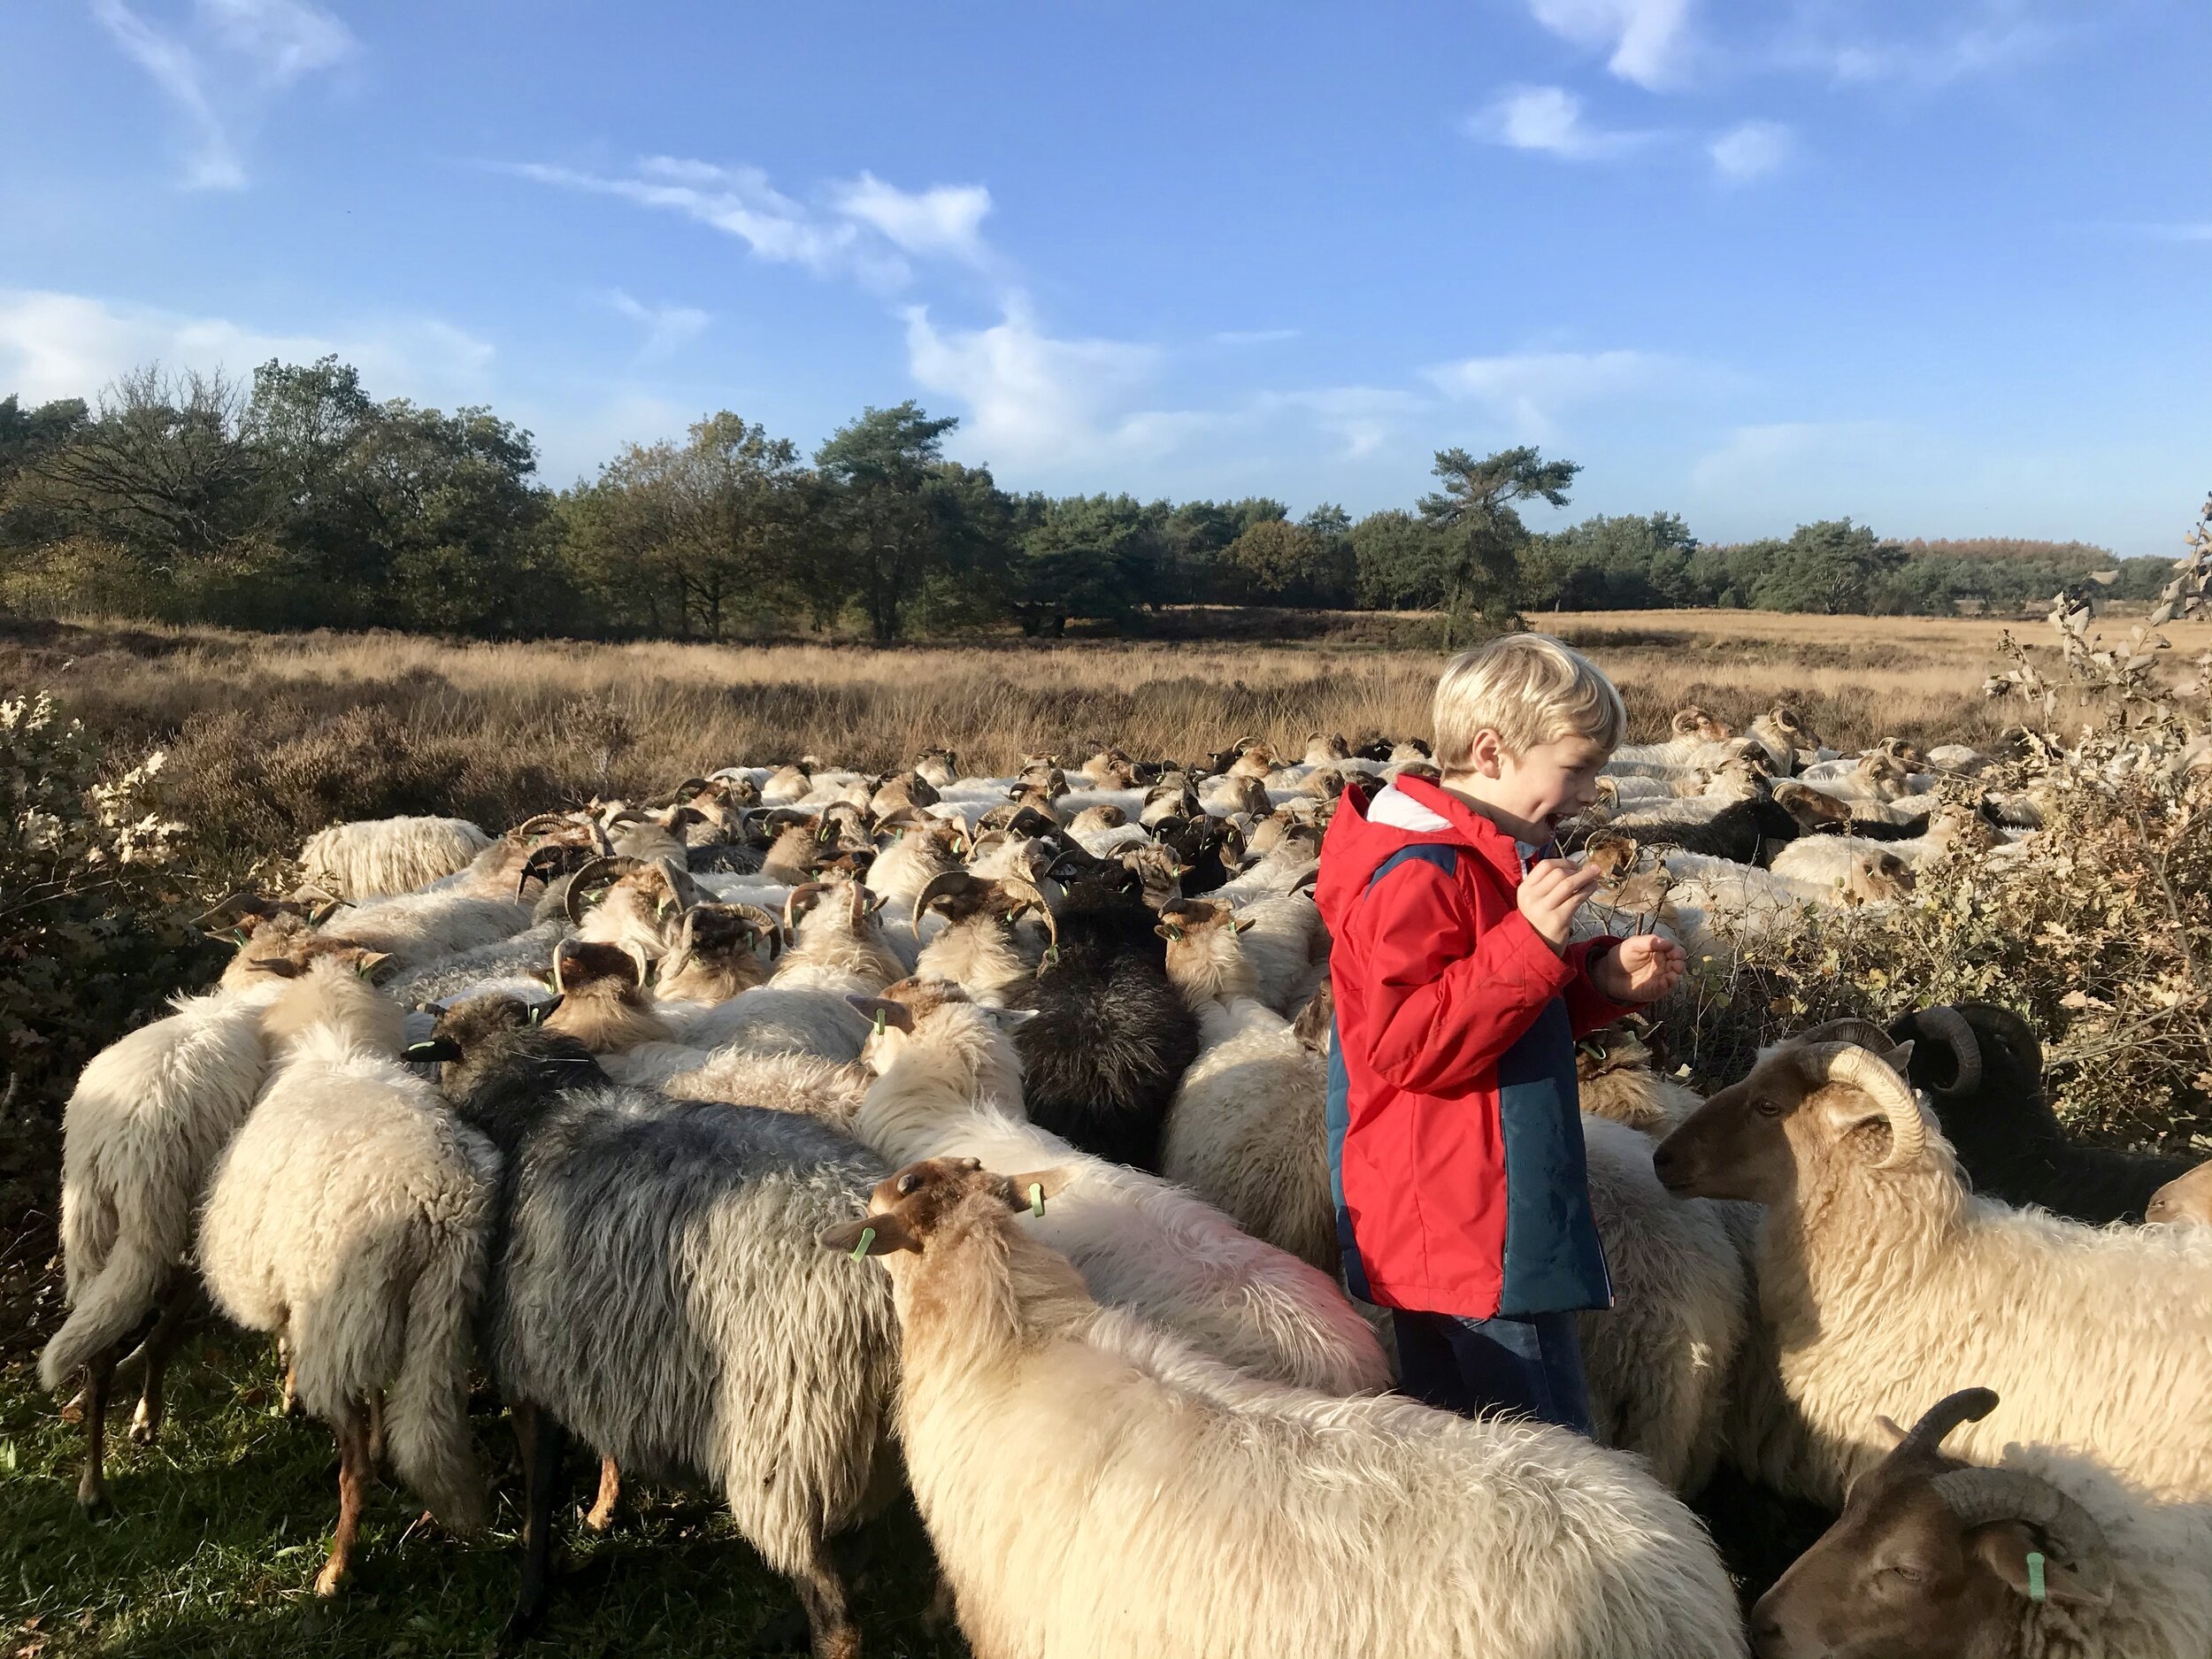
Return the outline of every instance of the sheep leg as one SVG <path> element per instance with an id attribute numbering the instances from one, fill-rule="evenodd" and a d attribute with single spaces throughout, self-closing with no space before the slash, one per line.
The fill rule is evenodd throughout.
<path id="1" fill-rule="evenodd" d="M 117 1356 L 116 1349 L 111 1346 L 94 1355 L 86 1363 L 83 1393 L 83 1417 L 86 1432 L 86 1458 L 77 1494 L 80 1507 L 88 1517 L 97 1519 L 113 1511 L 104 1484 L 105 1417 Z"/>
<path id="2" fill-rule="evenodd" d="M 547 1410 L 525 1403 L 515 1407 L 515 1426 L 525 1479 L 524 1559 L 516 1606 L 508 1625 L 508 1640 L 516 1640 L 531 1634 L 541 1622 L 549 1599 L 554 1516 L 564 1497 L 565 1458 L 569 1437 L 565 1429 Z"/>
<path id="3" fill-rule="evenodd" d="M 611 1456 L 603 1456 L 599 1486 L 594 1504 L 584 1518 L 584 1525 L 595 1533 L 604 1533 L 613 1525 L 620 1497 L 621 1483 L 618 1466 Z"/>
<path id="4" fill-rule="evenodd" d="M 373 1466 L 382 1466 L 387 1452 L 384 1416 L 384 1397 L 380 1390 L 370 1394 L 367 1402 L 367 1441 L 369 1456 Z"/>
<path id="5" fill-rule="evenodd" d="M 340 1510 L 329 1555 L 315 1583 L 316 1594 L 327 1598 L 337 1592 L 349 1571 L 372 1471 L 366 1417 L 358 1406 L 349 1405 L 334 1430 L 340 1457 L 339 1482 Z"/>
<path id="6" fill-rule="evenodd" d="M 824 1543 L 816 1540 L 807 1551 L 807 1557 L 791 1576 L 810 1630 L 812 1659 L 859 1659 L 859 1636 L 849 1613 L 845 1585 Z"/>
<path id="7" fill-rule="evenodd" d="M 188 1279 L 171 1289 L 163 1302 L 155 1324 L 139 1349 L 144 1368 L 141 1395 L 129 1432 L 133 1443 L 148 1446 L 157 1441 L 165 1412 L 163 1387 L 166 1368 L 183 1339 L 198 1308 L 198 1286 Z"/>

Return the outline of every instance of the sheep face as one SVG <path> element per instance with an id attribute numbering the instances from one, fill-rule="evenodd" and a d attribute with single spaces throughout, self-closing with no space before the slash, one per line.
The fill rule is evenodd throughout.
<path id="1" fill-rule="evenodd" d="M 1863 901 L 1878 902 L 1901 898 L 1912 890 L 1916 880 L 1912 867 L 1897 855 L 1886 852 L 1868 852 L 1854 856 L 1845 889 L 1849 896 Z"/>
<path id="2" fill-rule="evenodd" d="M 1763 1056 L 1746 1079 L 1715 1094 L 1654 1149 L 1654 1171 L 1677 1196 L 1738 1200 L 1772 1205 L 1787 1202 L 1798 1189 L 1800 1171 L 1830 1156 L 1832 1147 L 1878 1168 L 1899 1166 L 1917 1158 L 1925 1141 L 1924 1119 L 1903 1075 L 1912 1045 L 1891 1048 L 1878 1028 L 1858 1022 L 1842 1022 L 1809 1033 Z"/>
<path id="3" fill-rule="evenodd" d="M 973 1002 L 964 988 L 953 980 L 918 975 L 895 981 L 877 996 L 849 995 L 846 1000 L 855 1010 L 872 1022 L 874 1027 L 863 1048 L 861 1062 L 879 1076 L 887 1071 L 918 1036 L 926 1036 L 932 1016 L 945 1007 Z M 1016 1020 L 1028 1018 L 1027 1014 L 1010 1016 Z M 1008 1010 L 992 1010 L 1008 1018 Z"/>
<path id="4" fill-rule="evenodd" d="M 1004 1176 L 986 1170 L 975 1157 L 927 1159 L 907 1166 L 877 1185 L 872 1191 L 868 1215 L 830 1230 L 821 1239 L 826 1248 L 880 1256 L 926 1251 L 931 1240 L 955 1227 L 963 1231 L 978 1222 L 995 1225 L 1004 1215 L 1036 1208 L 1064 1189 L 1069 1174 L 1060 1169 Z"/>
<path id="5" fill-rule="evenodd" d="M 1240 964 L 1242 955 L 1234 943 L 1235 937 L 1253 926 L 1252 920 L 1237 918 L 1231 905 L 1221 901 L 1176 899 L 1160 907 L 1160 921 L 1154 931 L 1166 941 L 1165 960 L 1170 980 L 1185 986 L 1221 978 L 1221 958 Z M 1229 987 L 1248 996 L 1254 993 L 1249 972 L 1232 977 L 1240 982 Z"/>
<path id="6" fill-rule="evenodd" d="M 2023 1651 L 2023 1618 L 2034 1613 L 2029 1553 L 2041 1555 L 2043 1599 L 2074 1614 L 2101 1607 L 2111 1596 L 2110 1572 L 2102 1533 L 2074 1501 L 2047 1482 L 2020 1471 L 1973 1469 L 1939 1453 L 1940 1439 L 1963 1419 L 1984 1417 L 1997 1402 L 1990 1390 L 1970 1388 L 1939 1402 L 1909 1435 L 1883 1422 L 1900 1442 L 1886 1459 L 1852 1485 L 1842 1516 L 1755 1606 L 1749 1624 L 1759 1659 L 2008 1659 Z"/>
<path id="7" fill-rule="evenodd" d="M 772 956 L 781 947 L 780 926 L 775 916 L 752 904 L 700 904 L 686 913 L 677 946 L 661 962 L 657 983 L 664 995 L 701 1002 L 721 1002 L 766 981 L 767 964 L 759 952 L 764 947 Z"/>
<path id="8" fill-rule="evenodd" d="M 1803 833 L 1849 831 L 1853 819 L 1849 804 L 1832 795 L 1801 783 L 1786 780 L 1773 785 L 1771 798 L 1791 814 Z"/>
<path id="9" fill-rule="evenodd" d="M 2146 1210 L 2146 1222 L 2172 1225 L 2212 1225 L 2212 1160 L 2208 1160 L 2161 1187 L 2151 1198 Z"/>

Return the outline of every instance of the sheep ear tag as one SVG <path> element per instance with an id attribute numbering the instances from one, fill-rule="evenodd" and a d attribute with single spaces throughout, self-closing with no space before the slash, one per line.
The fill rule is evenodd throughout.
<path id="1" fill-rule="evenodd" d="M 2043 1602 L 2048 1597 L 2046 1573 L 2046 1558 L 2040 1552 L 2030 1551 L 2026 1556 L 2028 1578 L 2027 1595 L 2032 1601 Z"/>
<path id="2" fill-rule="evenodd" d="M 1028 1185 L 1028 1192 L 1031 1211 L 1033 1216 L 1041 1218 L 1045 1214 L 1043 1188 L 1041 1183 L 1033 1182 Z"/>
<path id="3" fill-rule="evenodd" d="M 884 1033 L 887 1024 L 885 1011 L 879 1008 L 875 1012 L 873 1020 L 872 1033 L 874 1037 L 880 1038 Z"/>
<path id="4" fill-rule="evenodd" d="M 864 1259 L 868 1254 L 876 1236 L 876 1230 L 871 1225 L 863 1228 L 851 1254 L 852 1260 L 858 1261 Z M 879 1029 L 882 1016 L 879 1015 Z"/>

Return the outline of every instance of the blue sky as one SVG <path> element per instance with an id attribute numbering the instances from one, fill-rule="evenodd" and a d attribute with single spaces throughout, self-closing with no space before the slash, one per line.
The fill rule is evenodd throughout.
<path id="1" fill-rule="evenodd" d="M 20 0 L 0 11 L 0 390 L 82 396 L 144 358 L 246 372 L 269 356 L 347 355 L 377 395 L 491 405 L 537 434 L 551 483 L 726 406 L 810 448 L 864 405 L 911 398 L 963 420 L 950 448 L 1017 488 L 1339 501 L 1356 513 L 1416 498 L 1435 448 L 1533 442 L 1585 465 L 1571 513 L 1677 510 L 1707 540 L 1739 539 L 1847 512 L 1889 534 L 2080 536 L 2131 554 L 2173 551 L 2212 480 L 2212 8 L 2198 1 L 1460 0 L 1455 4 L 604 4 L 477 0 Z"/>

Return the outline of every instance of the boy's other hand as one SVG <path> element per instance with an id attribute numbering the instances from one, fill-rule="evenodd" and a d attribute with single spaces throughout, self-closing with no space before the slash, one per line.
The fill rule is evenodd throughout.
<path id="1" fill-rule="evenodd" d="M 1518 888 L 1517 908 L 1532 926 L 1558 953 L 1563 953 L 1576 912 L 1603 879 L 1603 872 L 1589 865 L 1578 865 L 1563 857 L 1540 861 L 1532 866 Z"/>
<path id="2" fill-rule="evenodd" d="M 1679 944 L 1655 934 L 1632 936 L 1590 965 L 1589 979 L 1602 995 L 1617 1003 L 1643 1004 L 1662 998 L 1680 979 L 1686 970 L 1686 957 Z"/>

